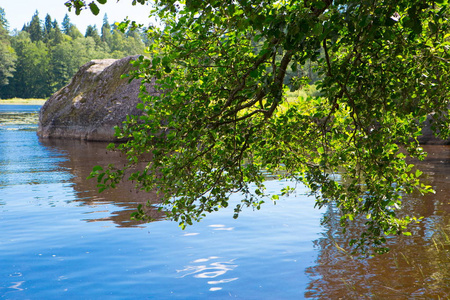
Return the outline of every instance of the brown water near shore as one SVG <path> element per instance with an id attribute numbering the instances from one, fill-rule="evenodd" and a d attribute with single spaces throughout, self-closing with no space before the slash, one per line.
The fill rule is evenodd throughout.
<path id="1" fill-rule="evenodd" d="M 126 160 L 120 153 L 106 150 L 108 143 L 96 142 L 88 142 L 77 140 L 47 139 L 40 139 L 40 143 L 47 148 L 63 153 L 69 158 L 59 163 L 59 167 L 69 171 L 73 176 L 74 189 L 77 193 L 78 201 L 83 203 L 83 205 L 97 205 L 107 202 L 113 202 L 120 209 L 111 213 L 109 217 L 98 219 L 87 219 L 91 222 L 100 221 L 112 221 L 120 227 L 138 226 L 144 222 L 130 220 L 130 214 L 135 211 L 138 205 L 142 204 L 149 217 L 159 220 L 165 216 L 164 212 L 159 212 L 156 208 L 146 205 L 151 204 L 159 204 L 158 198 L 155 192 L 139 192 L 131 181 L 124 180 L 116 189 L 108 189 L 99 194 L 96 179 L 87 179 L 91 172 L 94 166 L 99 165 L 105 167 L 109 164 L 113 163 L 119 167 L 123 166 Z"/>
<path id="2" fill-rule="evenodd" d="M 404 198 L 404 212 L 412 215 L 425 217 L 422 222 L 412 227 L 412 237 L 391 237 L 388 242 L 391 251 L 384 255 L 361 259 L 351 256 L 335 245 L 347 244 L 354 235 L 350 232 L 345 235 L 341 234 L 338 226 L 337 217 L 330 207 L 325 214 L 335 220 L 326 226 L 324 237 L 316 241 L 319 252 L 315 266 L 308 268 L 306 272 L 312 279 L 305 294 L 306 298 L 323 299 L 449 299 L 450 295 L 450 146 L 424 146 L 429 155 L 424 162 L 416 162 L 416 166 L 424 171 L 424 181 L 436 190 L 436 194 L 418 195 L 411 195 Z"/>

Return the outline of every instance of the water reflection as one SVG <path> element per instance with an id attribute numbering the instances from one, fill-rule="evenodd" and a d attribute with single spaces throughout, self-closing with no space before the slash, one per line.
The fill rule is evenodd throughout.
<path id="1" fill-rule="evenodd" d="M 0 126 L 15 124 L 37 124 L 39 119 L 38 112 L 41 106 L 37 105 L 6 105 L 0 104 Z"/>
<path id="2" fill-rule="evenodd" d="M 97 188 L 95 179 L 86 180 L 95 165 L 105 166 L 112 163 L 117 165 L 124 164 L 125 160 L 119 153 L 106 150 L 107 143 L 86 142 L 77 140 L 40 139 L 40 143 L 50 151 L 57 151 L 64 154 L 67 159 L 58 163 L 58 166 L 73 175 L 73 179 L 69 180 L 73 183 L 73 188 L 77 194 L 76 201 L 83 205 L 99 206 L 100 210 L 92 212 L 92 217 L 87 215 L 85 220 L 89 222 L 104 221 L 112 221 L 120 227 L 137 226 L 143 222 L 129 220 L 131 212 L 135 211 L 139 204 L 145 204 L 148 200 L 154 204 L 159 203 L 155 192 L 146 193 L 136 191 L 134 184 L 128 181 L 122 182 L 116 189 L 112 189 L 99 193 Z M 146 208 L 147 214 L 157 220 L 161 219 L 165 214 L 151 206 Z M 120 209 L 116 211 L 108 213 L 108 210 L 103 210 L 103 207 L 108 204 L 112 204 Z M 95 218 L 94 215 L 104 212 L 106 216 L 102 218 Z"/>
<path id="3" fill-rule="evenodd" d="M 36 124 L 38 120 L 38 113 L 21 112 L 17 112 L 3 113 L 0 112 L 0 126 L 15 124 Z"/>
<path id="4" fill-rule="evenodd" d="M 119 227 L 140 225 L 129 221 L 129 214 L 137 205 L 150 199 L 157 203 L 155 194 L 135 193 L 132 183 L 124 183 L 117 189 L 98 194 L 95 181 L 85 181 L 93 166 L 120 162 L 123 158 L 117 153 L 106 153 L 106 144 L 61 140 L 37 140 L 34 125 L 0 124 L 0 218 L 3 237 L 1 241 L 0 277 L 5 280 L 0 285 L 0 294 L 13 299 L 104 298 L 113 295 L 121 299 L 130 298 L 129 290 L 133 290 L 135 298 L 164 299 L 177 297 L 181 299 L 201 299 L 237 297 L 244 299 L 299 299 L 303 297 L 318 299 L 433 299 L 450 297 L 450 203 L 450 147 L 442 146 L 427 147 L 430 157 L 421 166 L 428 176 L 428 181 L 439 193 L 422 197 L 415 195 L 405 200 L 405 211 L 425 216 L 424 221 L 413 229 L 414 237 L 389 239 L 391 253 L 363 260 L 352 258 L 337 246 L 348 242 L 353 236 L 340 234 L 336 212 L 331 206 L 324 214 L 336 220 L 323 229 L 319 227 L 319 213 L 312 209 L 312 202 L 299 191 L 297 196 L 282 200 L 275 206 L 267 205 L 260 211 L 246 212 L 237 220 L 232 220 L 232 206 L 189 228 L 190 232 L 180 232 L 176 225 L 169 222 L 157 222 L 147 225 L 148 230 L 115 228 L 103 225 L 104 221 L 113 222 Z M 273 181 L 268 183 L 268 191 L 275 191 L 289 183 Z M 158 218 L 162 215 L 152 210 L 153 217 Z M 311 240 L 315 240 L 316 252 L 311 247 Z M 358 232 L 357 223 L 353 231 Z"/>
<path id="5" fill-rule="evenodd" d="M 153 203 L 157 202 L 155 193 L 136 193 L 133 184 L 125 182 L 116 189 L 99 194 L 95 180 L 86 180 L 94 165 L 104 165 L 120 163 L 123 159 L 118 153 L 106 152 L 107 143 L 89 143 L 73 140 L 59 140 L 37 139 L 35 132 L 37 127 L 38 113 L 40 106 L 6 105 L 0 105 L 0 190 L 9 187 L 8 193 L 14 193 L 18 199 L 33 198 L 37 206 L 43 199 L 39 189 L 49 190 L 45 197 L 49 205 L 53 207 L 63 199 L 78 202 L 82 205 L 98 207 L 94 212 L 88 212 L 85 221 L 91 222 L 100 221 L 112 221 L 120 227 L 137 226 L 140 222 L 130 221 L 130 213 L 134 211 L 139 204 L 144 204 L 149 200 Z M 150 216 L 159 219 L 164 215 L 151 207 L 145 209 Z M 47 186 L 46 185 L 63 183 L 64 189 Z M 2 198 L 6 197 L 5 192 L 0 195 L 0 206 L 5 204 Z M 31 187 L 25 190 L 18 188 L 22 185 L 27 185 Z M 65 193 L 70 194 L 74 197 L 66 197 Z"/>
<path id="6" fill-rule="evenodd" d="M 349 242 L 358 232 L 358 224 L 352 227 L 353 235 L 349 234 L 344 235 L 340 233 L 336 211 L 330 207 L 324 214 L 334 220 L 327 225 L 322 238 L 316 241 L 319 255 L 315 266 L 308 268 L 306 272 L 310 277 L 311 281 L 305 294 L 305 298 L 334 299 L 433 299 L 450 297 L 450 186 L 449 182 L 450 172 L 450 146 L 428 146 L 425 150 L 429 153 L 429 157 L 423 162 L 414 162 L 426 173 L 425 181 L 436 190 L 437 194 L 429 194 L 424 196 L 414 195 L 404 198 L 404 209 L 405 213 L 424 216 L 423 221 L 412 229 L 413 237 L 400 237 L 390 238 L 388 242 L 392 252 L 387 254 L 366 259 L 359 259 L 351 256 L 338 246 Z"/>

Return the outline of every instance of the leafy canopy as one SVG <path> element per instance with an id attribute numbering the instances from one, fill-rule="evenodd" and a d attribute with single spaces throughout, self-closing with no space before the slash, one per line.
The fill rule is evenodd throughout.
<path id="1" fill-rule="evenodd" d="M 409 216 L 397 216 L 403 194 L 417 191 L 423 194 L 432 190 L 417 179 L 422 173 L 406 162 L 407 157 L 423 158 L 425 154 L 418 140 L 427 117 L 432 113 L 433 128 L 443 139 L 449 136 L 448 116 L 450 55 L 449 10 L 448 1 L 402 0 L 361 1 L 329 0 L 288 1 L 252 0 L 191 0 L 187 1 L 155 0 L 151 14 L 162 24 L 147 31 L 153 43 L 149 49 L 151 59 L 142 58 L 134 63 L 140 68 L 133 76 L 150 83 L 154 77 L 162 95 L 151 97 L 141 92 L 143 117 L 131 117 L 117 135 L 130 140 L 116 147 L 127 155 L 130 164 L 123 169 L 96 167 L 92 175 L 97 176 L 101 187 L 115 186 L 126 174 L 125 169 L 137 168 L 129 178 L 142 190 L 158 189 L 169 216 L 184 226 L 202 218 L 205 214 L 227 206 L 229 197 L 233 192 L 242 195 L 241 203 L 235 207 L 235 218 L 244 207 L 258 207 L 268 198 L 275 200 L 289 188 L 268 196 L 263 185 L 266 173 L 306 184 L 317 199 L 316 206 L 321 207 L 332 204 L 341 212 L 341 226 L 345 226 L 357 216 L 364 218 L 365 232 L 351 244 L 361 251 L 373 248 L 383 253 L 386 234 L 408 234 L 407 225 L 417 219 Z M 285 79 L 287 73 L 302 67 L 308 61 L 317 62 L 317 70 L 322 77 L 317 86 L 322 96 L 288 101 Z M 67 4 L 79 9 L 97 4 L 72 1 Z M 309 79 L 293 77 L 292 83 L 303 84 Z M 142 208 L 135 216 L 146 218 Z"/>

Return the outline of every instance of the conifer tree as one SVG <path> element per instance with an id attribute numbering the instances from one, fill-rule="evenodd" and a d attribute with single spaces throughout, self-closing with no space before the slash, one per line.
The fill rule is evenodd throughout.
<path id="1" fill-rule="evenodd" d="M 49 39 L 51 34 L 52 28 L 52 22 L 51 17 L 48 13 L 45 18 L 44 25 L 43 33 L 44 35 L 44 40 L 47 42 Z"/>
<path id="2" fill-rule="evenodd" d="M 97 46 L 102 42 L 99 34 L 96 25 L 89 25 L 86 30 L 85 37 L 92 37 L 94 40 Z"/>
<path id="3" fill-rule="evenodd" d="M 69 35 L 70 29 L 72 25 L 69 17 L 68 14 L 65 14 L 62 24 L 62 30 L 64 34 Z"/>
<path id="4" fill-rule="evenodd" d="M 9 27 L 9 23 L 6 18 L 6 14 L 5 10 L 1 7 L 0 8 L 0 25 L 5 29 L 8 31 Z"/>
<path id="5" fill-rule="evenodd" d="M 50 38 L 52 42 L 54 45 L 62 43 L 64 38 L 58 23 L 55 18 L 55 20 L 52 23 L 52 29 L 50 33 Z"/>
<path id="6" fill-rule="evenodd" d="M 103 24 L 101 30 L 101 40 L 106 43 L 107 43 L 109 47 L 111 47 L 111 43 L 112 35 L 111 31 L 112 31 L 111 25 L 109 24 L 107 14 L 104 15 Z"/>
<path id="7" fill-rule="evenodd" d="M 33 16 L 28 28 L 28 33 L 29 31 L 31 41 L 35 42 L 37 41 L 41 41 L 43 38 L 43 32 L 41 24 L 41 21 L 39 17 L 39 13 L 37 10 Z"/>

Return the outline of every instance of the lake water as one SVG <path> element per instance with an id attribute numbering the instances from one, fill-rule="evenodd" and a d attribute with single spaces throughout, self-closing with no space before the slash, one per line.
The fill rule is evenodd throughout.
<path id="1" fill-rule="evenodd" d="M 0 105 L 0 299 L 294 299 L 434 299 L 450 297 L 450 148 L 445 146 L 429 147 L 430 159 L 422 165 L 427 175 L 426 180 L 438 190 L 438 194 L 424 197 L 412 196 L 405 200 L 405 210 L 425 216 L 424 221 L 413 229 L 414 237 L 390 239 L 391 252 L 386 255 L 363 259 L 353 258 L 335 246 L 352 238 L 340 234 L 335 223 L 324 226 L 319 225 L 324 215 L 333 217 L 335 211 L 331 208 L 321 211 L 314 209 L 314 199 L 305 196 L 306 190 L 300 187 L 294 195 L 279 200 L 276 205 L 265 204 L 260 211 L 245 210 L 237 220 L 232 219 L 232 207 L 213 214 L 183 231 L 173 222 L 162 220 L 146 224 L 129 221 L 129 214 L 139 203 L 154 198 L 153 194 L 135 193 L 128 184 L 119 189 L 98 194 L 94 182 L 85 180 L 94 165 L 120 161 L 119 155 L 105 152 L 106 144 L 58 140 L 41 140 L 36 137 L 36 107 Z M 270 181 L 267 190 L 276 189 L 287 182 Z M 152 214 L 158 219 L 160 213 L 156 211 Z M 236 203 L 238 196 L 230 202 Z"/>

